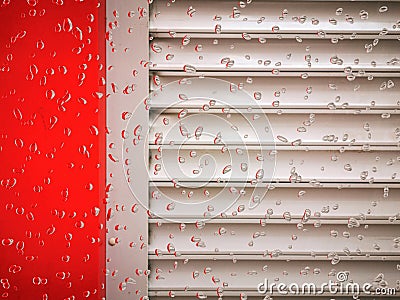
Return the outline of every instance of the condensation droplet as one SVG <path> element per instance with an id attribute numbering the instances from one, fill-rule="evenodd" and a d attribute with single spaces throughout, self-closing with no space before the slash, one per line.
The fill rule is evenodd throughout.
<path id="1" fill-rule="evenodd" d="M 255 100 L 261 100 L 262 96 L 261 92 L 254 92 L 254 96 L 253 94 Z"/>
<path id="2" fill-rule="evenodd" d="M 191 65 L 185 65 L 183 68 L 183 70 L 187 73 L 192 73 L 190 74 L 195 73 L 197 72 L 195 71 L 197 71 L 195 67 Z"/>
<path id="3" fill-rule="evenodd" d="M 378 9 L 379 13 L 383 13 L 388 11 L 388 6 L 387 7 L 386 5 L 379 7 L 379 11 Z"/>

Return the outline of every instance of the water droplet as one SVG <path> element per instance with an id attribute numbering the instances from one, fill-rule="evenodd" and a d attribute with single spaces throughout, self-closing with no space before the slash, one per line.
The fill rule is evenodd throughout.
<path id="1" fill-rule="evenodd" d="M 63 23 L 62 27 L 63 31 L 70 32 L 72 31 L 73 25 L 71 19 L 67 18 L 66 17 L 63 21 Z"/>
<path id="2" fill-rule="evenodd" d="M 17 148 L 23 148 L 24 144 L 24 143 L 22 139 L 18 138 L 19 139 L 15 139 L 14 142 Z"/>
<path id="3" fill-rule="evenodd" d="M 232 168 L 232 166 L 230 165 L 226 165 L 228 166 L 225 166 L 222 172 L 223 174 L 227 174 L 227 173 L 231 172 Z"/>
<path id="4" fill-rule="evenodd" d="M 55 93 L 54 90 L 47 90 L 46 93 L 46 98 L 50 100 L 51 100 L 55 97 Z"/>
<path id="5" fill-rule="evenodd" d="M 290 212 L 284 212 L 283 217 L 286 221 L 291 221 L 292 217 L 291 219 L 291 216 Z"/>
<path id="6" fill-rule="evenodd" d="M 264 176 L 264 170 L 262 169 L 258 169 L 260 170 L 257 170 L 255 178 L 258 180 L 261 180 Z"/>
<path id="7" fill-rule="evenodd" d="M 191 37 L 187 35 L 186 35 L 182 38 L 181 43 L 183 46 L 187 46 L 190 42 L 191 41 Z"/>
<path id="8" fill-rule="evenodd" d="M 267 39 L 265 38 L 259 37 L 261 38 L 258 38 L 259 43 L 261 44 L 265 44 L 267 41 Z"/>
<path id="9" fill-rule="evenodd" d="M 306 191 L 302 190 L 298 192 L 298 197 L 301 197 L 305 195 L 306 193 Z"/>
<path id="10" fill-rule="evenodd" d="M 40 285 L 42 281 L 40 277 L 33 277 L 32 279 L 32 283 L 35 285 Z"/>
<path id="11" fill-rule="evenodd" d="M 152 45 L 151 43 L 151 48 L 153 52 L 157 53 L 161 53 L 162 51 L 162 47 L 159 45 L 155 43 L 153 43 Z"/>
<path id="12" fill-rule="evenodd" d="M 197 72 L 195 71 L 197 71 L 195 67 L 191 65 L 185 65 L 183 68 L 183 69 L 186 73 L 190 73 L 192 74 Z"/>
<path id="13" fill-rule="evenodd" d="M 200 135 L 201 137 L 203 131 L 203 127 L 202 126 L 198 126 L 200 127 L 197 127 L 195 131 L 195 135 L 196 139 L 200 138 Z"/>
<path id="14" fill-rule="evenodd" d="M 199 299 L 203 300 L 207 299 L 207 295 L 203 292 L 197 292 L 196 294 L 196 298 Z"/>
<path id="15" fill-rule="evenodd" d="M 188 6 L 190 7 L 186 10 L 188 11 L 186 12 L 189 17 L 193 17 L 196 13 L 196 9 L 191 6 Z"/>
<path id="16" fill-rule="evenodd" d="M 378 11 L 380 12 L 378 13 L 383 13 L 388 11 L 388 6 L 384 5 L 385 6 L 381 6 Z"/>
<path id="17" fill-rule="evenodd" d="M 99 130 L 98 129 L 95 125 L 91 125 L 89 128 L 89 130 L 91 134 L 97 136 L 99 134 Z"/>
<path id="18" fill-rule="evenodd" d="M 345 164 L 344 167 L 345 170 L 350 172 L 351 170 L 352 172 L 352 166 L 349 164 Z"/>
<path id="19" fill-rule="evenodd" d="M 261 92 L 254 92 L 254 96 L 253 94 L 255 100 L 261 100 L 262 96 Z"/>
<path id="20" fill-rule="evenodd" d="M 297 130 L 299 132 L 306 132 L 307 131 L 305 127 L 298 127 Z"/>
<path id="21" fill-rule="evenodd" d="M 284 143 L 288 143 L 288 139 L 280 135 L 278 135 L 277 138 L 278 140 Z"/>
<path id="22" fill-rule="evenodd" d="M 276 25 L 272 27 L 272 32 L 275 33 L 279 31 L 280 30 L 279 26 Z"/>
<path id="23" fill-rule="evenodd" d="M 181 119 L 185 117 L 187 115 L 188 111 L 187 109 L 182 109 L 178 114 L 178 118 Z"/>
<path id="24" fill-rule="evenodd" d="M 13 244 L 14 240 L 9 238 L 5 238 L 4 240 L 3 238 L 1 244 L 4 246 L 11 246 Z"/>
<path id="25" fill-rule="evenodd" d="M 242 33 L 242 38 L 247 41 L 251 40 L 251 38 L 250 34 L 246 33 Z"/>

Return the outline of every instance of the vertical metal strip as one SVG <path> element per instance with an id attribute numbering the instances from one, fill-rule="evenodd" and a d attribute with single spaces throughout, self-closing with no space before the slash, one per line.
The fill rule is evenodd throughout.
<path id="1" fill-rule="evenodd" d="M 104 210 L 105 206 L 104 202 L 106 194 L 105 190 L 106 184 L 106 138 L 105 134 L 106 122 L 106 104 L 105 100 L 106 90 L 106 46 L 104 38 L 104 29 L 106 25 L 106 0 L 100 0 L 98 5 L 97 28 L 96 27 L 97 37 L 96 42 L 99 55 L 99 64 L 98 77 L 97 79 L 99 87 L 99 93 L 103 95 L 98 106 L 99 111 L 98 114 L 98 128 L 102 134 L 99 134 L 99 144 L 98 149 L 100 166 L 98 172 L 99 179 L 98 194 L 98 204 L 102 211 L 99 215 L 99 234 L 102 241 L 101 247 L 99 247 L 99 266 L 97 271 L 97 275 L 101 289 L 101 297 L 105 297 L 105 275 L 103 271 L 106 267 L 105 256 L 106 258 L 106 244 L 104 240 L 106 236 L 105 219 L 105 214 Z"/>
<path id="2" fill-rule="evenodd" d="M 130 114 L 143 100 L 147 96 L 149 88 L 148 80 L 149 72 L 147 66 L 143 61 L 148 61 L 148 32 L 149 28 L 148 19 L 148 0 L 143 0 L 107 0 L 106 14 L 107 18 L 106 31 L 107 53 L 107 155 L 107 228 L 106 271 L 106 292 L 108 300 L 139 299 L 147 299 L 148 256 L 147 251 L 148 229 L 147 201 L 148 197 L 148 183 L 147 168 L 142 159 L 147 157 L 147 146 L 141 150 L 140 164 L 135 162 L 131 171 L 140 176 L 135 176 L 130 184 L 140 187 L 134 196 L 128 185 L 124 168 L 123 146 L 124 140 L 128 138 L 129 132 L 125 131 L 128 123 Z M 140 122 L 148 125 L 148 112 L 139 116 Z"/>

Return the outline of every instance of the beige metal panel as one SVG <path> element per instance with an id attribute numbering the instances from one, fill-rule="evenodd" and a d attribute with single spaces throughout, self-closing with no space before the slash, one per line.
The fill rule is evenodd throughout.
<path id="1" fill-rule="evenodd" d="M 160 0 L 152 4 L 150 17 L 151 35 L 150 50 L 151 90 L 161 89 L 151 102 L 150 158 L 149 220 L 150 226 L 149 260 L 151 272 L 149 279 L 149 295 L 156 300 L 166 296 L 184 299 L 212 299 L 223 290 L 224 298 L 244 299 L 259 296 L 256 285 L 266 278 L 274 282 L 297 283 L 312 282 L 317 284 L 336 279 L 337 272 L 346 271 L 350 281 L 383 283 L 399 289 L 398 220 L 400 216 L 398 129 L 400 51 L 398 13 L 400 3 L 329 1 L 322 4 L 315 1 L 252 1 L 180 1 Z M 219 77 L 237 85 L 223 85 L 207 79 L 190 81 L 190 76 Z M 210 92 L 217 101 L 205 111 L 200 108 L 198 98 L 209 99 Z M 251 122 L 251 116 L 267 113 L 270 124 Z M 178 89 L 168 89 L 168 83 L 184 77 Z M 267 125 L 274 136 L 256 137 Z M 244 99 L 243 93 L 232 93 L 236 86 L 249 93 L 250 99 Z M 205 133 L 197 138 L 192 136 L 200 125 Z M 342 299 L 339 294 L 313 299 Z M 240 10 L 240 17 L 232 18 L 234 5 Z M 286 18 L 278 19 L 286 7 L 288 11 Z M 214 145 L 218 131 L 222 135 Z M 265 172 L 261 177 L 257 175 L 262 168 Z"/>
<path id="2" fill-rule="evenodd" d="M 396 25 L 400 4 L 384 2 L 388 9 L 384 14 L 378 10 L 384 5 L 380 2 L 360 2 L 356 4 L 349 2 L 326 1 L 321 5 L 313 1 L 254 1 L 248 5 L 244 0 L 241 8 L 238 1 L 218 1 L 217 6 L 213 0 L 203 1 L 176 1 L 158 0 L 153 2 L 150 19 L 151 25 L 150 32 L 184 32 L 194 33 L 201 32 L 214 33 L 216 25 L 221 25 L 221 34 L 228 33 L 271 33 L 275 31 L 279 34 L 292 33 L 316 33 L 320 31 L 327 33 L 373 33 L 377 34 L 384 28 L 388 29 L 390 33 L 399 33 L 399 29 Z M 279 30 L 273 30 L 274 26 L 279 26 Z M 342 14 L 338 9 L 342 8 Z"/>
<path id="3" fill-rule="evenodd" d="M 368 54 L 365 47 L 369 40 L 345 40 L 333 45 L 329 40 L 304 40 L 300 42 L 293 40 L 272 40 L 264 44 L 254 40 L 247 41 L 242 39 L 198 39 L 192 38 L 188 45 L 183 46 L 181 39 L 156 38 L 152 42 L 152 49 L 159 48 L 155 51 L 150 51 L 150 58 L 152 62 L 151 70 L 183 70 L 185 65 L 194 66 L 198 72 L 205 71 L 257 71 L 272 72 L 276 75 L 280 71 L 300 71 L 304 73 L 303 77 L 307 78 L 307 72 L 320 71 L 332 71 L 352 73 L 354 77 L 359 69 L 370 72 L 387 71 L 400 71 L 399 61 L 400 43 L 396 40 L 383 40 Z M 195 51 L 197 45 L 202 45 L 202 52 Z"/>
<path id="4" fill-rule="evenodd" d="M 302 229 L 298 229 L 295 224 L 270 224 L 266 225 L 260 224 L 206 224 L 204 228 L 199 228 L 194 224 L 187 224 L 183 230 L 180 224 L 173 223 L 158 225 L 153 223 L 150 228 L 149 247 L 149 253 L 157 257 L 166 254 L 172 255 L 176 252 L 183 255 L 188 254 L 228 255 L 243 254 L 261 254 L 278 249 L 286 254 L 301 254 L 309 257 L 312 251 L 319 255 L 327 255 L 332 251 L 342 255 L 362 256 L 369 255 L 377 256 L 388 255 L 399 255 L 400 225 L 361 225 L 353 218 L 348 225 L 331 225 L 327 224 L 321 225 L 316 221 L 306 222 Z M 309 245 L 315 243 L 311 251 Z"/>
<path id="5" fill-rule="evenodd" d="M 132 113 L 148 94 L 148 81 L 149 71 L 140 64 L 140 60 L 148 58 L 148 18 L 145 17 L 148 12 L 148 4 L 147 0 L 132 1 L 126 0 L 111 1 L 107 0 L 107 56 L 107 119 L 107 198 L 98 201 L 106 201 L 107 215 L 107 244 L 103 245 L 106 249 L 106 270 L 93 270 L 93 272 L 104 272 L 106 276 L 106 294 L 108 300 L 121 300 L 130 299 L 145 300 L 148 294 L 146 270 L 148 269 L 147 242 L 147 210 L 139 206 L 139 202 L 146 205 L 148 193 L 148 180 L 146 166 L 140 161 L 134 162 L 131 167 L 142 176 L 132 178 L 132 183 L 142 187 L 133 195 L 127 180 L 122 154 L 125 147 L 121 134 L 128 127 L 128 118 L 120 118 L 123 112 Z M 135 216 L 134 224 L 132 224 L 132 211 L 123 208 L 129 208 L 136 203 L 138 207 Z M 139 114 L 140 123 L 148 125 L 148 114 Z M 144 148 L 137 154 L 143 157 L 147 156 Z M 136 77 L 132 76 L 133 70 L 137 70 Z M 139 9 L 144 16 L 140 17 Z M 135 13 L 128 14 L 132 9 Z M 128 28 L 134 28 L 133 32 Z M 135 115 L 132 119 L 139 116 Z"/>
<path id="6" fill-rule="evenodd" d="M 247 182 L 256 179 L 258 171 L 265 167 L 261 181 L 296 181 L 307 182 L 311 181 L 334 182 L 386 182 L 399 183 L 398 177 L 400 160 L 399 151 L 386 151 L 382 152 L 376 151 L 363 152 L 353 151 L 306 151 L 282 151 L 274 152 L 250 150 L 243 155 L 240 147 L 221 151 L 223 145 L 218 149 L 191 151 L 186 149 L 182 150 L 167 146 L 161 147 L 159 151 L 154 149 L 150 150 L 151 159 L 149 168 L 152 181 L 170 181 L 175 178 L 177 182 L 194 181 L 201 181 L 205 182 L 218 180 Z M 242 161 L 247 164 L 246 169 L 242 170 Z M 180 156 L 184 159 L 184 163 L 179 163 Z M 230 166 L 231 171 L 226 172 L 226 166 Z"/>
<path id="7" fill-rule="evenodd" d="M 260 113 L 234 113 L 232 108 L 228 114 L 221 109 L 213 113 L 204 113 L 200 112 L 187 114 L 184 118 L 179 118 L 179 113 L 155 113 L 150 117 L 152 126 L 150 132 L 150 143 L 154 144 L 157 137 L 163 133 L 163 143 L 168 145 L 171 140 L 178 144 L 214 144 L 215 136 L 220 132 L 223 137 L 223 143 L 230 144 L 262 144 L 274 142 L 278 145 L 287 145 L 296 140 L 301 140 L 301 145 L 362 145 L 366 144 L 373 145 L 391 145 L 396 146 L 400 141 L 400 114 L 366 115 L 352 115 L 316 114 L 310 119 L 310 114 L 267 114 L 270 124 L 270 129 L 273 133 L 274 141 L 261 139 L 259 132 L 266 130 L 265 122 L 259 122 L 255 120 Z M 196 136 L 195 132 L 198 127 L 203 128 L 201 136 Z M 186 128 L 182 133 L 182 126 Z"/>
<path id="8" fill-rule="evenodd" d="M 227 218 L 257 218 L 261 223 L 266 222 L 270 219 L 277 219 L 284 223 L 289 222 L 283 218 L 285 212 L 290 212 L 291 218 L 301 219 L 306 209 L 310 210 L 312 219 L 347 219 L 351 217 L 368 220 L 387 219 L 400 213 L 400 189 L 393 186 L 384 188 L 321 188 L 299 187 L 279 187 L 269 190 L 265 188 L 239 187 L 205 187 L 193 188 L 151 187 L 150 208 L 155 215 L 168 219 L 184 220 L 185 218 L 199 220 L 209 215 L 223 216 Z M 174 210 L 169 209 L 171 203 L 175 203 Z M 240 192 L 240 197 L 236 196 Z"/>
<path id="9" fill-rule="evenodd" d="M 278 108 L 300 108 L 309 109 L 318 108 L 329 109 L 331 113 L 334 110 L 327 108 L 334 104 L 337 109 L 343 111 L 342 107 L 365 109 L 366 111 L 373 111 L 379 109 L 400 109 L 400 80 L 397 78 L 358 78 L 353 81 L 338 77 L 334 78 L 330 77 L 311 77 L 306 80 L 301 79 L 300 76 L 296 77 L 259 77 L 251 76 L 247 77 L 239 76 L 235 77 L 219 77 L 221 79 L 233 83 L 247 91 L 250 95 L 254 95 L 258 91 L 261 95 L 261 99 L 257 102 L 260 107 L 271 109 Z M 151 89 L 154 90 L 182 78 L 177 76 L 159 76 L 157 72 L 152 74 Z M 165 98 L 151 104 L 154 108 L 161 107 L 169 107 L 171 99 Z M 197 106 L 197 102 L 185 101 L 186 107 Z M 251 103 L 237 103 L 236 107 L 245 107 Z M 158 86 L 154 83 L 157 78 Z M 224 74 L 227 76 L 231 74 Z"/>
<path id="10" fill-rule="evenodd" d="M 275 261 L 268 256 L 261 260 L 255 261 L 235 260 L 235 256 L 232 256 L 232 261 L 210 260 L 199 261 L 195 260 L 184 261 L 179 259 L 150 261 L 152 272 L 149 279 L 149 291 L 160 290 L 182 290 L 186 289 L 197 291 L 214 291 L 226 283 L 225 291 L 234 290 L 238 292 L 250 291 L 257 292 L 257 285 L 267 279 L 275 282 L 288 284 L 295 283 L 300 284 L 312 282 L 319 286 L 329 280 L 335 281 L 337 272 L 349 272 L 348 279 L 362 284 L 366 282 L 374 282 L 375 278 L 382 274 L 389 287 L 395 287 L 398 279 L 398 262 L 388 261 L 383 261 L 378 264 L 374 261 L 365 261 L 361 263 L 356 261 L 342 261 L 334 265 L 327 261 L 301 261 L 297 260 L 283 261 Z M 204 274 L 205 267 L 212 270 L 208 273 Z M 213 279 L 220 279 L 218 283 L 213 283 Z M 195 277 L 198 271 L 199 276 Z"/>

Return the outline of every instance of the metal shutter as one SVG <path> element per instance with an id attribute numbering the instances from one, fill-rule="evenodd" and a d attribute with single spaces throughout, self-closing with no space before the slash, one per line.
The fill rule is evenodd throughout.
<path id="1" fill-rule="evenodd" d="M 261 298 L 256 286 L 267 278 L 272 282 L 288 284 L 313 282 L 318 285 L 337 278 L 339 272 L 346 274 L 346 282 L 370 283 L 375 287 L 400 288 L 399 243 L 400 189 L 400 113 L 399 63 L 400 3 L 393 1 L 195 1 L 156 0 L 150 4 L 145 1 L 109 1 L 108 15 L 108 72 L 109 172 L 107 279 L 107 294 L 110 299 L 168 299 L 173 297 L 181 299 L 232 299 Z M 344 299 L 345 295 L 332 295 L 327 292 L 312 299 Z M 283 295 L 276 292 L 271 297 L 297 299 L 302 295 Z"/>

